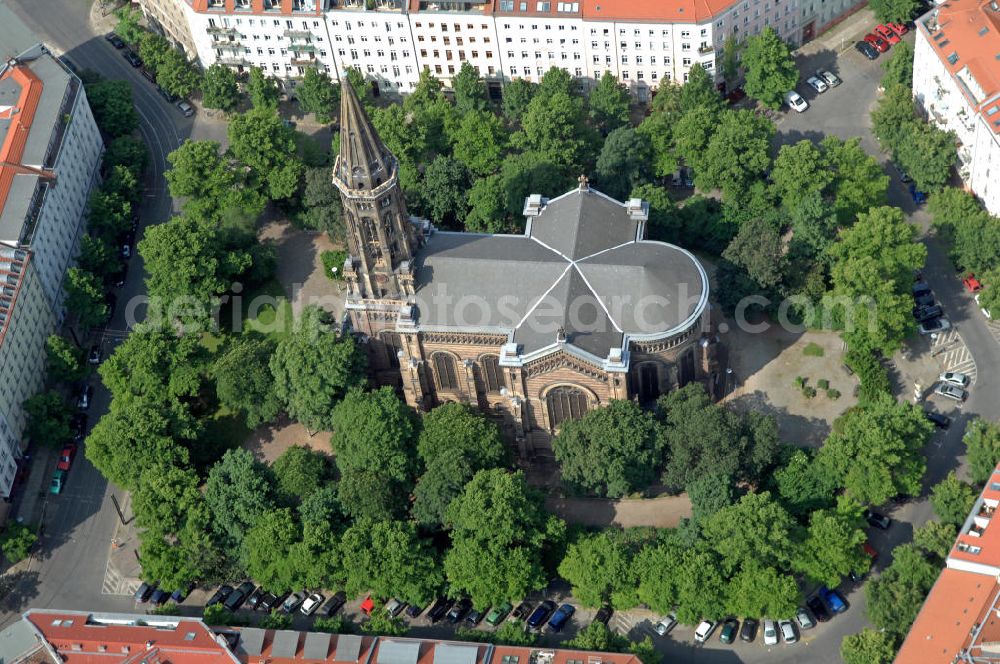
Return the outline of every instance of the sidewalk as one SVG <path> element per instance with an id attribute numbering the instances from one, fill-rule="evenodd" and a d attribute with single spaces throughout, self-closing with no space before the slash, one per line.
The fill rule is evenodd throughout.
<path id="1" fill-rule="evenodd" d="M 798 49 L 792 54 L 798 56 L 808 56 L 822 50 L 833 50 L 840 54 L 852 47 L 854 42 L 871 29 L 877 22 L 871 9 L 867 6 L 852 14 L 833 27 Z"/>

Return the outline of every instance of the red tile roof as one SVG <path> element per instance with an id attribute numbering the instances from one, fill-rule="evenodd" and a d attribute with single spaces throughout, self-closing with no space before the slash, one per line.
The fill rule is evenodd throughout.
<path id="1" fill-rule="evenodd" d="M 0 76 L 0 80 L 13 79 L 21 88 L 17 102 L 8 110 L 9 124 L 0 149 L 0 211 L 4 208 L 15 176 L 22 171 L 20 167 L 25 145 L 27 141 L 43 87 L 42 81 L 25 65 L 16 64 L 7 68 Z"/>
<path id="2" fill-rule="evenodd" d="M 660 0 L 583 0 L 582 6 L 584 20 L 607 20 L 645 22 L 675 21 L 693 22 L 706 20 L 721 14 L 735 4 L 738 0 L 678 0 L 667 2 Z"/>

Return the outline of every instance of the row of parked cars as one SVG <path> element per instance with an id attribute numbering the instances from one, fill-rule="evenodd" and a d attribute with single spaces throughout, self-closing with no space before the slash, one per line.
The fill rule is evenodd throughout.
<path id="1" fill-rule="evenodd" d="M 888 51 L 891 45 L 899 43 L 909 29 L 906 25 L 898 23 L 878 24 L 873 30 L 865 35 L 862 40 L 855 44 L 855 48 L 869 59 L 874 61 L 882 53 Z"/>
<path id="2" fill-rule="evenodd" d="M 110 32 L 105 35 L 105 39 L 115 48 L 121 51 L 123 56 L 130 65 L 139 70 L 143 77 L 144 77 L 156 86 L 159 93 L 170 103 L 175 104 L 185 117 L 190 117 L 194 114 L 194 110 L 190 103 L 171 94 L 155 83 L 156 79 L 153 73 L 144 67 L 144 63 L 138 54 L 133 51 L 115 32 Z"/>
<path id="3" fill-rule="evenodd" d="M 808 77 L 806 81 L 808 85 L 820 94 L 840 85 L 843 81 L 835 74 L 827 70 L 819 70 L 813 75 Z M 784 99 L 787 106 L 793 110 L 800 113 L 806 111 L 809 106 L 808 102 L 795 90 L 791 90 L 785 94 Z"/>

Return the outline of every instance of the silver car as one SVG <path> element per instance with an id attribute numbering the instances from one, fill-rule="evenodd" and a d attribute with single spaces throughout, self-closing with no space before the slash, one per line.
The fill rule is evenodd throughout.
<path id="1" fill-rule="evenodd" d="M 833 73 L 827 70 L 821 70 L 816 72 L 816 76 L 825 82 L 830 87 L 837 87 L 842 83 L 841 79 Z"/>
<path id="2" fill-rule="evenodd" d="M 947 319 L 943 318 L 938 318 L 920 323 L 918 330 L 921 335 L 933 335 L 950 329 L 951 325 Z"/>
<path id="3" fill-rule="evenodd" d="M 677 621 L 674 613 L 671 613 L 661 619 L 655 627 L 656 633 L 661 636 L 665 636 L 675 625 Z"/>
<path id="4" fill-rule="evenodd" d="M 797 642 L 798 638 L 791 620 L 779 620 L 779 627 L 783 641 L 787 644 L 791 644 Z"/>
<path id="5" fill-rule="evenodd" d="M 939 375 L 939 382 L 960 386 L 958 387 L 964 387 L 969 384 L 970 380 L 968 375 L 958 372 L 945 372 Z"/>
<path id="6" fill-rule="evenodd" d="M 763 640 L 765 645 L 776 645 L 778 642 L 778 637 L 775 622 L 767 618 L 764 622 Z"/>
<path id="7" fill-rule="evenodd" d="M 965 400 L 967 396 L 967 392 L 963 389 L 955 385 L 945 383 L 941 383 L 935 390 L 935 394 L 961 402 Z"/>
<path id="8" fill-rule="evenodd" d="M 811 76 L 807 78 L 807 84 L 811 86 L 816 92 L 821 93 L 825 92 L 829 87 L 824 80 L 816 76 Z"/>
<path id="9" fill-rule="evenodd" d="M 795 619 L 801 629 L 804 630 L 810 629 L 815 626 L 815 623 L 807 610 L 803 607 L 799 607 L 796 613 Z"/>

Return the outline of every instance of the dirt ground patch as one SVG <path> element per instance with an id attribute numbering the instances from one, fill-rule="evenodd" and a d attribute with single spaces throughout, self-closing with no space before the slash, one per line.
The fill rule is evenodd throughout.
<path id="1" fill-rule="evenodd" d="M 628 499 L 616 500 L 551 496 L 546 499 L 546 509 L 570 523 L 594 527 L 620 526 L 624 528 L 642 526 L 650 526 L 660 528 L 677 527 L 682 518 L 689 518 L 692 514 L 691 503 L 686 494 L 676 496 L 665 496 L 649 499 Z"/>
<path id="2" fill-rule="evenodd" d="M 288 220 L 278 220 L 265 223 L 259 234 L 260 240 L 274 243 L 277 253 L 277 266 L 275 276 L 289 299 L 296 314 L 306 305 L 315 304 L 331 312 L 339 320 L 343 313 L 346 290 L 341 284 L 330 279 L 325 275 L 321 259 L 321 252 L 338 249 L 324 233 L 297 229 Z"/>
<path id="3" fill-rule="evenodd" d="M 258 427 L 241 446 L 253 453 L 258 460 L 271 463 L 290 447 L 296 445 L 304 445 L 315 451 L 331 455 L 331 432 L 319 432 L 311 436 L 304 426 L 287 418 L 283 418 L 273 425 Z"/>

